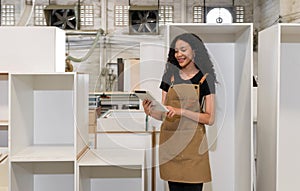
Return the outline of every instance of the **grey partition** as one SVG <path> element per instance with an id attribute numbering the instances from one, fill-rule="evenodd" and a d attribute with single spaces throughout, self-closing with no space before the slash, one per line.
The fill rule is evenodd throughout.
<path id="1" fill-rule="evenodd" d="M 257 167 L 257 191 L 273 190 L 277 191 L 294 190 L 298 190 L 297 182 L 299 178 L 300 164 L 299 166 L 300 156 L 299 151 L 300 140 L 298 136 L 300 132 L 299 126 L 300 120 L 300 104 L 299 99 L 300 95 L 300 91 L 298 87 L 300 68 L 299 62 L 300 58 L 299 50 L 300 50 L 300 24 L 278 24 L 264 30 L 259 33 L 259 47 L 258 58 L 259 63 L 258 72 L 259 78 L 258 101 L 258 134 Z"/>
<path id="2" fill-rule="evenodd" d="M 187 32 L 195 33 L 201 37 L 205 44 L 214 63 L 218 82 L 216 86 L 216 121 L 214 125 L 206 128 L 209 142 L 210 157 L 213 181 L 209 184 L 205 184 L 205 191 L 216 191 L 220 190 L 241 191 L 253 190 L 253 150 L 252 137 L 253 133 L 252 94 L 252 55 L 252 24 L 230 24 L 226 25 L 206 24 L 171 24 L 168 28 L 168 42 L 172 41 L 173 38 L 179 34 Z"/>

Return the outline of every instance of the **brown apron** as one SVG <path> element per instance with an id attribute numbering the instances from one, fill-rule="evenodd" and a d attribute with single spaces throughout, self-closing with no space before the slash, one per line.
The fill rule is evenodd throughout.
<path id="1" fill-rule="evenodd" d="M 163 122 L 161 127 L 160 138 L 159 156 L 160 172 L 161 179 L 168 181 L 192 183 L 199 183 L 211 181 L 211 174 L 209 160 L 207 141 L 205 133 L 205 129 L 204 125 L 183 116 L 177 115 L 171 118 L 166 118 Z M 200 88 L 199 86 L 205 79 L 206 75 L 200 80 L 199 84 L 178 84 L 170 87 L 166 97 L 166 105 L 178 108 L 182 108 L 197 112 L 202 112 L 201 107 L 199 102 Z"/>

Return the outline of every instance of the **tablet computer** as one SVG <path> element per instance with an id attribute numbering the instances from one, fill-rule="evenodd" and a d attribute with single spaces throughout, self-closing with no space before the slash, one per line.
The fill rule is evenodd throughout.
<path id="1" fill-rule="evenodd" d="M 146 90 L 134 90 L 134 92 L 138 97 L 140 99 L 143 101 L 146 100 L 148 100 L 152 102 L 152 106 L 154 110 L 162 111 L 164 112 L 168 112 L 168 110 L 165 106 L 155 99 L 153 95 L 152 95 L 150 91 Z"/>

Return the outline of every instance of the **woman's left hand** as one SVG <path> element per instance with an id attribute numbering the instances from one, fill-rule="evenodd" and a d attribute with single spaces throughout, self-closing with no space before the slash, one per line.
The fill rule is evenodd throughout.
<path id="1" fill-rule="evenodd" d="M 182 110 L 180 108 L 176 108 L 171 106 L 166 106 L 169 111 L 167 113 L 167 117 L 172 117 L 176 115 L 182 115 Z"/>

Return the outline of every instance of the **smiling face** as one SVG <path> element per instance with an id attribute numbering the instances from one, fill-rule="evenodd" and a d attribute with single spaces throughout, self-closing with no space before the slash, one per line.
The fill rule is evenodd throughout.
<path id="1" fill-rule="evenodd" d="M 190 64 L 194 64 L 194 60 L 193 62 L 194 56 L 194 52 L 191 47 L 188 43 L 182 40 L 178 40 L 175 45 L 175 55 L 174 55 L 178 62 L 182 69 L 183 68 L 184 68 L 190 65 Z"/>

